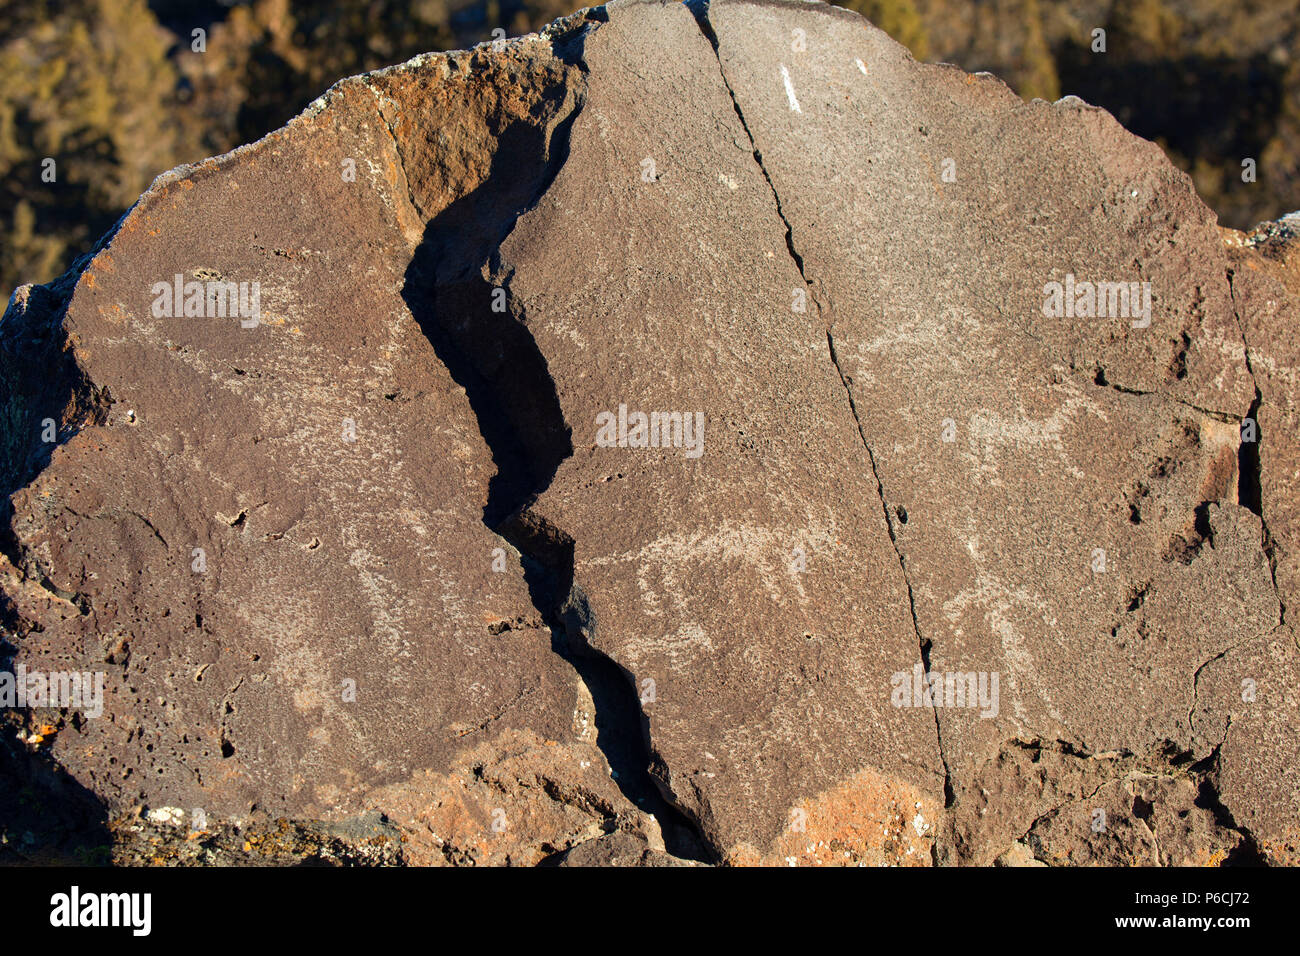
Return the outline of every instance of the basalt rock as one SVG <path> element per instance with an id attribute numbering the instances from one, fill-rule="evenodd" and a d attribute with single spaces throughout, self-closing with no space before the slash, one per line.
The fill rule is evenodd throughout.
<path id="1" fill-rule="evenodd" d="M 618 0 L 529 35 L 341 81 L 288 126 L 236 152 L 165 174 L 63 281 L 17 291 L 0 326 L 5 522 L 0 577 L 8 669 L 105 674 L 100 716 L 52 698 L 16 713 L 25 752 L 94 799 L 118 834 L 300 820 L 298 832 L 400 834 L 401 859 L 416 864 L 1169 864 L 1296 861 L 1300 652 L 1287 614 L 1300 582 L 1295 319 L 1300 283 L 1287 219 L 1249 236 L 1220 230 L 1183 173 L 1104 112 L 1075 100 L 1022 102 L 995 78 L 922 63 L 856 15 L 817 3 L 729 0 L 685 4 Z"/>

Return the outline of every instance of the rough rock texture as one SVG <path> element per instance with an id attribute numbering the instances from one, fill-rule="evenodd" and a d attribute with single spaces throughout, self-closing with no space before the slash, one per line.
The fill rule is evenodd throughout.
<path id="1" fill-rule="evenodd" d="M 3 492 L 12 495 L 0 562 L 0 608 L 11 667 L 107 671 L 103 717 L 58 708 L 21 714 L 21 740 L 55 778 L 86 790 L 119 832 L 204 811 L 218 829 L 278 818 L 317 834 L 399 832 L 403 861 L 420 864 L 1086 864 L 1295 863 L 1300 852 L 1300 651 L 1286 614 L 1300 582 L 1300 430 L 1293 325 L 1300 283 L 1288 220 L 1249 236 L 1220 230 L 1184 175 L 1105 113 L 1074 100 L 1023 103 L 993 77 L 924 65 L 856 15 L 820 4 L 750 0 L 615 2 L 526 37 L 343 80 L 289 126 L 231 154 L 164 175 L 69 277 L 16 292 L 0 327 Z M 1151 318 L 1045 316 L 1044 284 L 1065 278 L 1151 284 Z M 229 316 L 156 317 L 153 283 L 186 280 L 261 283 L 260 323 Z M 701 415 L 703 446 L 607 447 L 598 425 L 621 410 Z M 997 677 L 993 706 L 898 706 L 918 670 Z"/>

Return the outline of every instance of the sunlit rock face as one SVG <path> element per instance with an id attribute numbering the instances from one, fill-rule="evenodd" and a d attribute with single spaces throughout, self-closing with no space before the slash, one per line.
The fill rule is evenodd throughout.
<path id="1" fill-rule="evenodd" d="M 44 694 L 5 701 L 25 753 L 92 800 L 122 841 L 153 826 L 202 831 L 273 817 L 329 826 L 359 845 L 357 821 L 379 819 L 407 862 L 426 864 L 1174 864 L 1296 860 L 1297 644 L 1286 613 L 1300 580 L 1294 320 L 1300 287 L 1287 220 L 1250 236 L 1224 231 L 1162 152 L 1079 100 L 1024 103 L 994 78 L 921 63 L 857 15 L 816 3 L 716 0 L 708 4 L 617 2 L 558 21 L 544 32 L 343 80 L 288 126 L 233 153 L 165 174 L 64 280 L 17 291 L 0 326 L 6 514 L 0 574 L 7 674 Z"/>

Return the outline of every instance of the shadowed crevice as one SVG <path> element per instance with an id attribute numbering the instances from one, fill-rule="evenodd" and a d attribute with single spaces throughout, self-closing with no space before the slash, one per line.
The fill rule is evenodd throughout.
<path id="1" fill-rule="evenodd" d="M 1234 317 L 1241 337 L 1246 370 L 1255 386 L 1255 396 L 1245 418 L 1254 425 L 1254 441 L 1246 441 L 1243 421 L 1243 432 L 1239 439 L 1238 464 L 1238 503 L 1257 515 L 1261 522 L 1261 547 L 1267 562 L 1274 592 L 1279 604 L 1279 625 L 1285 624 L 1287 607 L 1277 581 L 1277 554 L 1276 543 L 1270 531 L 1263 507 L 1261 450 L 1264 438 L 1259 420 L 1259 414 L 1263 401 L 1262 391 L 1252 363 L 1250 345 L 1246 333 L 1246 328 L 1237 302 L 1234 270 L 1228 269 L 1226 275 Z"/>
<path id="2" fill-rule="evenodd" d="M 513 267 L 501 258 L 500 247 L 520 217 L 544 195 L 567 160 L 570 132 L 583 104 L 583 94 L 560 85 L 545 91 L 537 115 L 511 122 L 497 134 L 489 170 L 480 184 L 431 219 L 408 267 L 401 295 L 451 377 L 463 388 L 497 469 L 489 484 L 483 523 L 519 550 L 531 600 L 552 632 L 552 650 L 574 667 L 593 697 L 596 744 L 610 765 L 616 784 L 630 801 L 659 820 L 668 852 L 683 858 L 712 861 L 718 857 L 693 820 L 671 802 L 666 772 L 651 750 L 648 720 L 640 705 L 630 674 L 583 639 L 593 615 L 581 590 L 574 585 L 573 540 L 528 510 L 551 482 L 562 462 L 574 453 L 571 436 L 547 362 L 533 338 L 525 311 L 510 290 Z M 581 67 L 581 34 L 554 52 L 570 64 Z M 588 18 L 600 22 L 599 10 Z"/>
<path id="3" fill-rule="evenodd" d="M 14 528 L 13 494 L 33 481 L 49 465 L 55 450 L 87 426 L 104 424 L 112 398 L 94 387 L 76 362 L 62 322 L 77 282 L 95 255 L 110 243 L 121 220 L 63 275 L 49 284 L 23 287 L 14 292 L 0 321 L 0 552 L 23 581 L 30 581 L 56 599 L 68 601 L 82 616 L 90 612 L 88 597 L 60 589 Z M 17 733 L 35 726 L 38 720 L 31 710 L 6 709 L 0 716 L 0 853 L 0 864 L 108 864 L 111 844 L 105 803 L 64 771 L 46 752 L 35 751 L 22 743 Z M 15 674 L 24 639 L 42 626 L 25 618 L 11 597 L 0 589 L 0 671 Z"/>

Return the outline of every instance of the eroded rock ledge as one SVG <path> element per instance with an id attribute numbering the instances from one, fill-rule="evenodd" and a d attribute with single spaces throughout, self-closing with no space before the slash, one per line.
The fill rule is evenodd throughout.
<path id="1" fill-rule="evenodd" d="M 425 863 L 1295 863 L 1298 846 L 1297 642 L 1287 613 L 1300 580 L 1294 319 L 1300 284 L 1288 219 L 1249 236 L 1225 231 L 1157 148 L 1078 100 L 1024 103 L 993 77 L 921 64 L 856 15 L 815 3 L 727 0 L 692 5 L 620 1 L 558 21 L 543 33 L 343 80 L 287 127 L 233 153 L 164 174 L 69 277 L 16 292 L 0 326 L 6 519 L 0 586 L 9 670 L 106 672 L 103 716 L 39 707 L 16 713 L 25 769 L 37 784 L 92 800 L 120 842 L 163 829 L 182 845 L 239 846 L 230 834 L 290 819 L 347 859 Z M 672 447 L 605 447 L 596 424 L 621 408 L 703 415 L 703 454 Z M 1069 281 L 1150 284 L 1150 315 L 1046 316 L 1044 286 Z M 258 316 L 159 315 L 154 283 L 259 283 Z M 923 707 L 919 673 L 964 674 L 997 699 Z"/>

